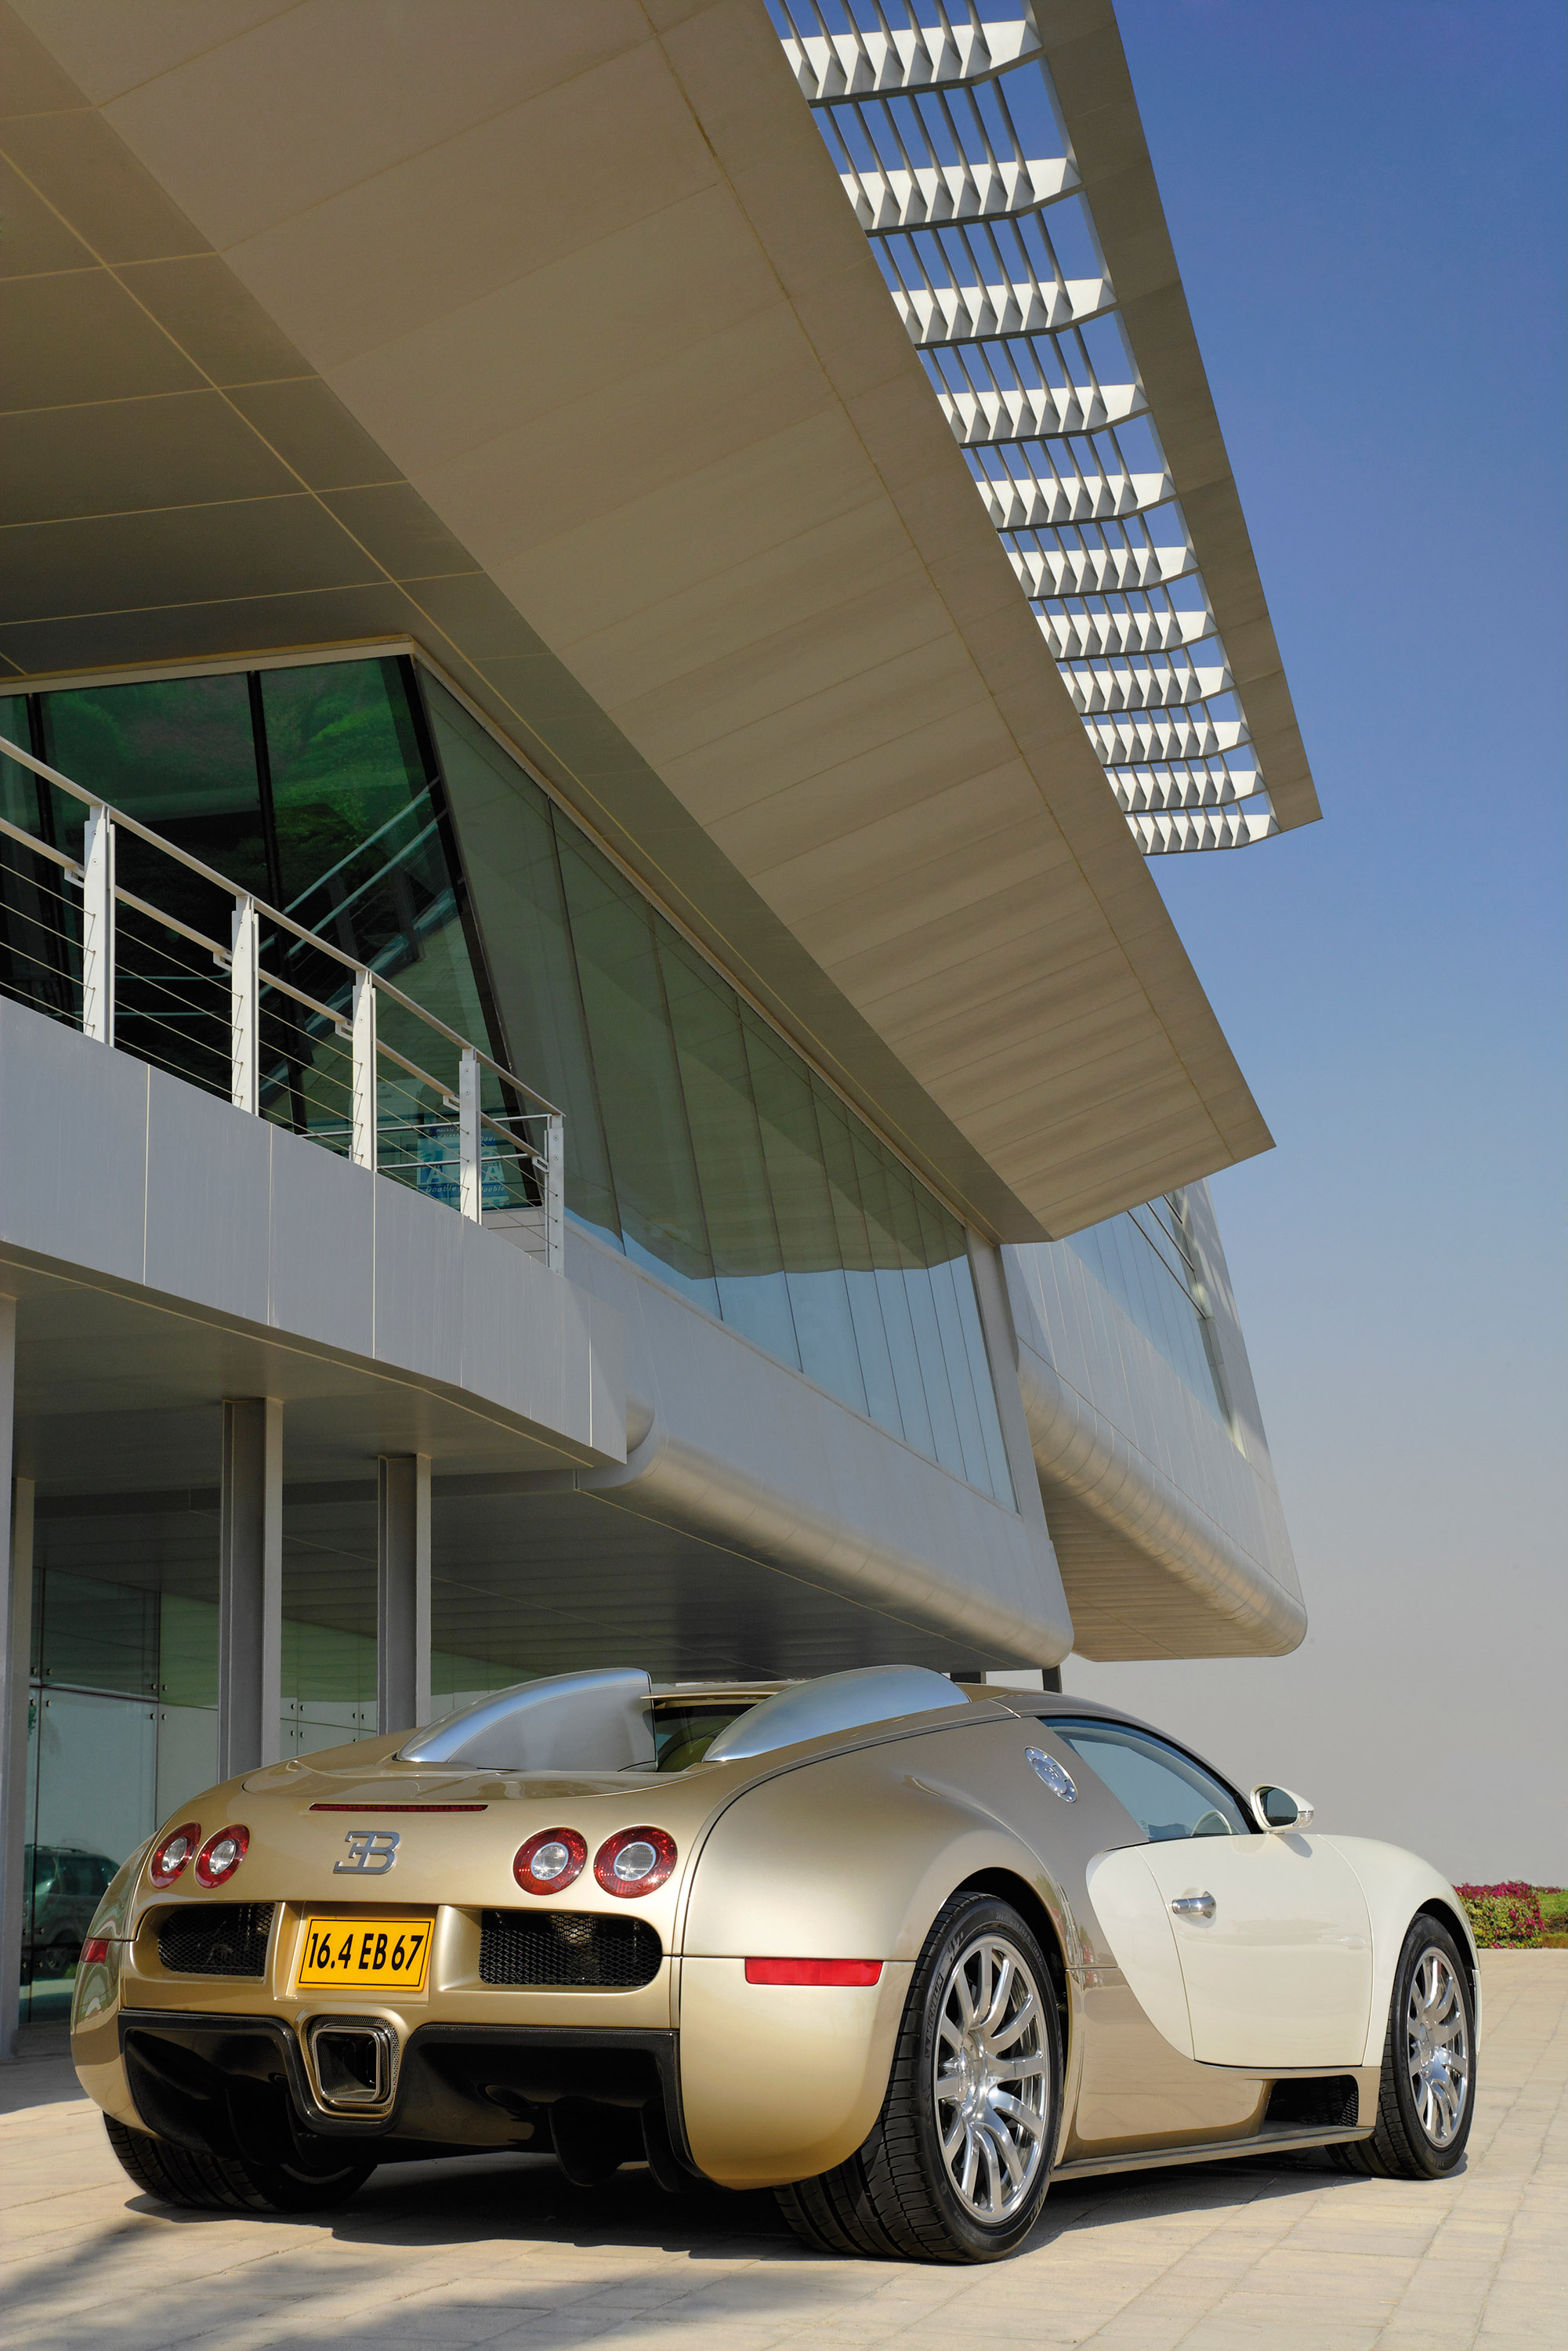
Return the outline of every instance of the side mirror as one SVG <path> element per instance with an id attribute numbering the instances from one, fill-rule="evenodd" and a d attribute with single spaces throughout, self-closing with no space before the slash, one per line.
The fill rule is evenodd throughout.
<path id="1" fill-rule="evenodd" d="M 1314 1817 L 1314 1806 L 1282 1787 L 1261 1784 L 1251 1791 L 1250 1802 L 1255 1819 L 1262 1829 L 1275 1834 L 1310 1828 Z"/>

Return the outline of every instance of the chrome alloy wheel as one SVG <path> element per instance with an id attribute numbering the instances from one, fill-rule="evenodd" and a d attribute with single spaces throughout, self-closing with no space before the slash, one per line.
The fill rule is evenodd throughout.
<path id="1" fill-rule="evenodd" d="M 1465 2005 L 1459 1983 L 1448 1958 L 1435 1946 L 1423 1952 L 1413 1972 L 1406 2012 L 1406 2063 L 1414 2105 L 1422 2130 L 1435 2147 L 1451 2144 L 1464 2118 L 1469 2088 L 1470 2057 Z"/>
<path id="2" fill-rule="evenodd" d="M 1031 2190 L 1045 2156 L 1051 2064 L 1040 1993 L 1030 1967 L 1010 1940 L 988 1932 L 969 1944 L 954 1963 L 942 1996 L 933 2067 L 933 2087 L 938 2138 L 950 2183 L 967 2210 L 983 2223 L 996 2224 L 1008 2219 Z"/>

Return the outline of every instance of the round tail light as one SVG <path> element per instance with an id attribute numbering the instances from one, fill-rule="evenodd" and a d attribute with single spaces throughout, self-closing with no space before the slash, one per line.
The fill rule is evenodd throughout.
<path id="1" fill-rule="evenodd" d="M 248 1847 L 248 1828 L 242 1824 L 229 1824 L 214 1834 L 202 1847 L 195 1859 L 194 1875 L 197 1882 L 205 1888 L 223 1884 L 231 1877 L 244 1858 Z"/>
<path id="2" fill-rule="evenodd" d="M 201 1838 L 200 1823 L 192 1822 L 173 1829 L 162 1842 L 151 1858 L 148 1870 L 149 1880 L 155 1888 L 163 1889 L 174 1883 L 196 1853 Z"/>
<path id="3" fill-rule="evenodd" d="M 528 1840 L 514 1856 L 513 1872 L 517 1884 L 525 1892 L 538 1896 L 550 1895 L 570 1885 L 580 1875 L 587 1860 L 587 1847 L 580 1834 L 569 1828 L 558 1827 L 540 1832 Z"/>
<path id="4" fill-rule="evenodd" d="M 674 1840 L 663 1830 L 646 1825 L 624 1829 L 604 1842 L 594 1859 L 594 1876 L 601 1887 L 609 1894 L 624 1898 L 646 1896 L 666 1881 L 674 1866 L 677 1855 Z"/>

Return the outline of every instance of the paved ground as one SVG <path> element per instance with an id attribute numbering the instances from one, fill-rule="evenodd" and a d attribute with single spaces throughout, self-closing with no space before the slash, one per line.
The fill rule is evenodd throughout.
<path id="1" fill-rule="evenodd" d="M 159 2351 L 174 2345 L 236 2351 L 295 2345 L 355 2351 L 477 2345 L 549 2351 L 601 2343 L 616 2351 L 704 2350 L 950 2351 L 964 2341 L 1145 2351 L 1188 2344 L 1204 2351 L 1369 2351 L 1374 2345 L 1432 2351 L 1568 2342 L 1568 1953 L 1486 1955 L 1483 2085 L 1466 2169 L 1441 2187 L 1378 2182 L 1307 2168 L 1213 2164 L 1053 2191 L 1029 2250 L 996 2268 L 960 2271 L 819 2259 L 794 2243 L 766 2197 L 666 2198 L 638 2170 L 590 2195 L 571 2190 L 547 2158 L 483 2159 L 384 2171 L 341 2213 L 305 2221 L 173 2214 L 137 2196 L 109 2154 L 99 2120 L 61 2058 L 40 2054 L 0 2069 L 5 2228 L 0 2283 L 11 2346 Z"/>

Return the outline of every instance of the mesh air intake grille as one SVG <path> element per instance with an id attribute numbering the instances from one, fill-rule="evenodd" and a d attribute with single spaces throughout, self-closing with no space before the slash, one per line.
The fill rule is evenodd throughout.
<path id="1" fill-rule="evenodd" d="M 482 1914 L 481 1980 L 495 1985 L 630 1989 L 651 1982 L 662 1961 L 663 1947 L 655 1930 L 642 1919 L 585 1914 L 486 1909 Z"/>
<path id="2" fill-rule="evenodd" d="M 263 1978 L 266 1972 L 267 1947 L 274 1905 L 252 1902 L 248 1904 L 204 1904 L 176 1912 L 165 1919 L 158 1932 L 158 1950 L 162 1967 L 172 1972 L 234 1978 Z"/>

